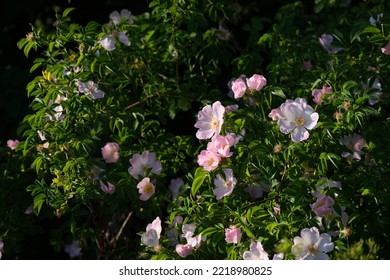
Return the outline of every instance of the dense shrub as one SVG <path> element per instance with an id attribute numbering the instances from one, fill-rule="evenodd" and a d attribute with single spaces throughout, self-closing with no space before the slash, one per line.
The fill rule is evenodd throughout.
<path id="1" fill-rule="evenodd" d="M 4 258 L 24 258 L 23 249 L 17 245 L 20 240 L 41 230 L 36 219 L 42 219 L 51 226 L 50 242 L 57 251 L 66 251 L 70 257 L 120 259 L 251 259 L 256 258 L 311 259 L 357 259 L 361 258 L 384 259 L 390 257 L 384 247 L 389 243 L 389 160 L 390 150 L 388 80 L 389 74 L 389 7 L 387 1 L 317 1 L 310 5 L 303 1 L 279 1 L 275 11 L 260 1 L 155 1 L 150 2 L 148 12 L 134 15 L 127 9 L 108 12 L 106 23 L 90 22 L 84 26 L 71 19 L 73 8 L 58 11 L 53 29 L 35 28 L 17 44 L 27 57 L 32 52 L 39 53 L 30 70 L 35 75 L 27 87 L 33 113 L 26 115 L 19 127 L 20 139 L 1 148 L 2 161 L 0 234 Z"/>

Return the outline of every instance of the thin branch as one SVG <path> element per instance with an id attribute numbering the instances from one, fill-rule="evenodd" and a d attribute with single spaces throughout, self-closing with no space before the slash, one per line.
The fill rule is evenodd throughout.
<path id="1" fill-rule="evenodd" d="M 130 218 L 133 213 L 134 212 L 129 212 L 129 213 L 126 218 L 117 234 L 110 242 L 110 244 L 112 244 L 116 243 L 119 239 L 124 229 L 124 228 L 128 222 Z"/>

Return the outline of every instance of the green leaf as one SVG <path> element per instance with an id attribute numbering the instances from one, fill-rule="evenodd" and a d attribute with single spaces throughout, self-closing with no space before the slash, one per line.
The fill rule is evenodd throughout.
<path id="1" fill-rule="evenodd" d="M 76 8 L 71 7 L 66 9 L 65 9 L 62 16 L 65 17 L 67 17 L 69 13 L 76 9 Z"/>
<path id="2" fill-rule="evenodd" d="M 205 179 L 209 172 L 205 170 L 201 167 L 198 167 L 195 172 L 194 180 L 192 184 L 191 191 L 191 195 L 194 196 L 196 196 L 195 195 L 203 183 Z"/>
<path id="3" fill-rule="evenodd" d="M 45 194 L 41 193 L 34 197 L 34 213 L 37 215 L 39 215 L 41 209 L 44 202 L 45 202 L 46 196 Z"/>
<path id="4" fill-rule="evenodd" d="M 25 38 L 21 39 L 17 44 L 17 47 L 20 49 L 22 49 L 29 41 Z"/>
<path id="5" fill-rule="evenodd" d="M 35 43 L 36 42 L 29 41 L 31 42 L 28 42 L 24 49 L 24 53 L 27 58 L 28 56 L 28 55 L 32 47 L 34 47 Z"/>
<path id="6" fill-rule="evenodd" d="M 42 66 L 42 63 L 37 63 L 35 64 L 31 67 L 30 72 L 31 73 L 35 70 L 41 66 Z"/>
<path id="7" fill-rule="evenodd" d="M 284 93 L 280 88 L 277 88 L 271 92 L 272 94 L 283 98 L 286 99 L 286 95 Z"/>
<path id="8" fill-rule="evenodd" d="M 365 196 L 371 194 L 371 193 L 370 189 L 364 189 L 362 193 L 360 194 L 363 196 Z"/>

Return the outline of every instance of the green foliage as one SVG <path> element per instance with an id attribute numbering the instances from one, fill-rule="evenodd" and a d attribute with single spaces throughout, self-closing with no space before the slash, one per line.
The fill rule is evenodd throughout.
<path id="1" fill-rule="evenodd" d="M 361 240 L 355 243 L 351 246 L 344 252 L 340 252 L 335 255 L 335 258 L 339 260 L 376 260 L 377 258 L 378 251 L 380 250 L 380 246 L 372 239 L 367 239 L 369 240 Z"/>
<path id="2" fill-rule="evenodd" d="M 250 1 L 244 5 L 232 0 L 199 2 L 194 0 L 182 1 L 153 0 L 149 4 L 149 10 L 132 18 L 104 24 L 92 21 L 84 26 L 71 19 L 73 7 L 58 13 L 55 26 L 48 31 L 37 27 L 17 44 L 28 58 L 33 51 L 37 53 L 30 70 L 34 76 L 26 87 L 26 93 L 31 99 L 31 113 L 26 115 L 19 128 L 21 140 L 16 150 L 1 147 L 2 165 L 1 189 L 12 180 L 23 182 L 21 196 L 33 206 L 34 215 L 58 221 L 60 225 L 51 233 L 51 242 L 58 252 L 74 240 L 79 240 L 83 258 L 136 259 L 180 259 L 174 245 L 185 245 L 189 238 L 183 231 L 186 225 L 194 225 L 191 238 L 199 237 L 202 241 L 194 247 L 188 259 L 241 259 L 253 242 L 260 242 L 270 257 L 282 252 L 285 259 L 295 259 L 292 248 L 302 229 L 316 227 L 322 233 L 329 233 L 336 248 L 328 254 L 331 259 L 386 259 L 390 254 L 383 249 L 390 241 L 388 226 L 390 212 L 389 173 L 390 135 L 388 85 L 389 57 L 380 50 L 390 41 L 389 7 L 386 1 L 365 1 L 356 5 L 343 1 L 316 1 L 311 5 L 303 1 L 280 1 L 272 15 L 262 11 L 272 8 L 262 1 Z M 200 151 L 207 149 L 208 141 L 196 139 L 194 126 L 199 110 L 219 100 L 223 106 L 238 105 L 238 109 L 224 113 L 221 134 L 238 137 L 231 147 L 232 156 L 223 158 L 215 170 L 207 171 L 196 162 Z M 305 99 L 320 117 L 307 140 L 296 142 L 280 131 L 281 124 L 269 118 L 271 110 L 298 98 Z M 268 84 L 260 90 L 252 90 L 239 99 L 233 98 L 232 81 L 240 77 L 249 78 L 254 74 L 265 75 Z M 143 167 L 144 176 L 137 178 L 130 174 L 131 158 L 150 150 L 162 166 L 162 172 L 150 172 L 146 162 Z M 7 243 L 17 242 L 13 228 L 19 217 L 5 206 L 0 213 L 0 237 Z M 140 243 L 146 228 L 158 216 L 163 223 L 158 247 Z M 225 169 L 231 169 L 237 182 L 232 192 L 218 200 L 215 195 L 216 181 L 226 179 Z M 334 202 L 329 213 L 320 217 L 311 209 L 319 194 L 329 196 Z M 144 177 L 149 177 L 157 189 L 147 201 L 140 200 L 137 186 Z M 104 160 L 102 149 L 109 141 L 119 144 L 119 159 L 111 163 Z M 226 243 L 225 232 L 232 224 L 241 229 L 241 239 L 236 243 Z M 318 39 L 324 34 L 331 34 L 334 39 L 331 46 L 342 50 L 331 52 L 322 47 Z M 343 143 L 343 137 L 359 134 L 366 143 L 361 148 Z M 330 86 L 332 93 L 323 95 L 321 103 L 314 102 L 312 91 Z M 171 190 L 172 179 L 181 178 L 184 182 L 177 192 Z M 116 185 L 112 194 L 100 187 L 102 183 Z M 105 93 L 104 98 L 95 98 L 96 86 Z M 7 189 L 0 199 L 14 193 Z M 377 22 L 370 24 L 371 15 Z M 305 67 L 309 61 L 313 67 Z"/>

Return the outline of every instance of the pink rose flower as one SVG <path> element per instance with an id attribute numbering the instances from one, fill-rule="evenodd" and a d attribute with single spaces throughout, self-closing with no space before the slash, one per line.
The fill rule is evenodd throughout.
<path id="1" fill-rule="evenodd" d="M 210 105 L 205 106 L 198 114 L 198 120 L 195 124 L 195 126 L 198 130 L 195 136 L 199 139 L 208 139 L 215 135 L 219 135 L 221 130 L 222 124 L 224 123 L 224 119 L 223 119 L 225 111 L 225 107 L 221 105 L 222 104 L 218 101 Z"/>
<path id="2" fill-rule="evenodd" d="M 291 139 L 295 142 L 299 142 L 305 140 L 309 138 L 309 134 L 308 130 L 312 130 L 316 127 L 319 117 L 318 113 L 314 112 L 313 108 L 307 104 L 306 100 L 301 98 L 297 98 L 294 100 L 288 100 L 279 107 L 280 116 L 278 119 L 278 124 L 281 132 L 285 134 L 291 133 Z"/>
<path id="3" fill-rule="evenodd" d="M 216 169 L 218 166 L 221 159 L 220 155 L 216 153 L 206 150 L 202 150 L 200 154 L 198 156 L 198 161 L 197 159 L 198 164 L 208 171 L 212 171 Z"/>
<path id="4" fill-rule="evenodd" d="M 342 157 L 352 160 L 356 159 L 357 161 L 361 160 L 361 156 L 365 153 L 361 150 L 365 147 L 369 147 L 368 146 L 365 140 L 359 135 L 355 133 L 351 136 L 345 135 L 339 141 L 352 151 L 352 153 L 348 152 L 342 152 Z"/>
<path id="5" fill-rule="evenodd" d="M 230 147 L 232 147 L 235 143 L 235 138 L 231 135 L 229 134 L 225 136 L 220 135 L 216 135 L 212 137 L 211 142 L 209 142 L 207 146 L 207 150 L 214 153 L 218 153 L 221 157 L 228 157 L 232 156 L 233 152 L 230 152 Z"/>
<path id="6" fill-rule="evenodd" d="M 93 81 L 89 81 L 86 83 L 79 81 L 76 82 L 76 83 L 78 87 L 78 91 L 81 93 L 83 93 L 93 99 L 97 99 L 102 98 L 105 96 L 105 92 L 99 89 L 98 84 L 94 83 Z"/>
<path id="7" fill-rule="evenodd" d="M 133 178 L 137 179 L 141 176 L 144 177 L 149 175 L 150 173 L 157 174 L 161 173 L 162 169 L 161 162 L 157 161 L 156 158 L 156 154 L 148 151 L 144 151 L 141 155 L 139 154 L 135 154 L 130 160 L 131 167 L 127 170 L 133 177 Z"/>
<path id="8" fill-rule="evenodd" d="M 250 250 L 244 252 L 243 257 L 244 260 L 269 260 L 268 253 L 265 251 L 264 250 L 262 245 L 261 242 L 256 242 L 252 241 L 250 245 Z"/>
<path id="9" fill-rule="evenodd" d="M 17 140 L 11 140 L 11 139 L 7 141 L 7 145 L 11 150 L 15 150 L 17 147 L 19 143 L 19 141 Z"/>
<path id="10" fill-rule="evenodd" d="M 220 174 L 217 174 L 215 180 L 214 178 L 214 183 L 216 187 L 213 192 L 214 195 L 216 195 L 216 199 L 219 200 L 223 197 L 231 194 L 237 182 L 236 178 L 233 175 L 233 170 L 231 169 L 224 169 L 225 177 L 225 179 L 222 178 Z"/>
<path id="11" fill-rule="evenodd" d="M 107 193 L 112 194 L 114 193 L 116 189 L 115 185 L 111 184 L 113 183 L 107 182 L 107 186 L 101 179 L 99 182 L 101 188 L 103 192 Z"/>
<path id="12" fill-rule="evenodd" d="M 146 228 L 146 232 L 141 235 L 141 243 L 146 246 L 150 247 L 154 247 L 158 245 L 162 229 L 160 217 L 156 217 L 156 218 L 153 222 L 148 224 Z"/>
<path id="13" fill-rule="evenodd" d="M 102 156 L 106 163 L 115 163 L 118 161 L 119 157 L 119 146 L 117 143 L 113 142 L 107 142 L 105 146 L 101 148 Z"/>
<path id="14" fill-rule="evenodd" d="M 120 13 L 116 10 L 111 13 L 110 13 L 109 17 L 115 25 L 118 25 L 121 21 L 125 19 L 127 20 L 127 24 L 131 25 L 133 23 L 134 19 L 134 15 L 132 15 L 131 11 L 130 11 L 126 9 L 122 9 L 120 12 Z"/>
<path id="15" fill-rule="evenodd" d="M 248 79 L 246 79 L 247 85 L 250 90 L 259 91 L 265 86 L 266 86 L 267 82 L 266 78 L 263 76 L 258 74 L 254 74 L 253 76 Z"/>
<path id="16" fill-rule="evenodd" d="M 232 90 L 234 94 L 234 98 L 238 99 L 243 97 L 247 89 L 247 86 L 245 82 L 242 78 L 237 78 L 239 79 L 234 80 L 232 84 Z"/>
<path id="17" fill-rule="evenodd" d="M 145 178 L 137 184 L 137 188 L 139 191 L 140 196 L 139 199 L 143 201 L 147 201 L 155 192 L 155 185 L 150 182 L 150 178 L 147 177 Z"/>
<path id="18" fill-rule="evenodd" d="M 321 104 L 323 97 L 326 94 L 328 94 L 332 93 L 332 88 L 327 86 L 323 86 L 322 89 L 314 89 L 312 92 L 312 96 L 314 97 L 313 101 L 317 104 Z"/>
<path id="19" fill-rule="evenodd" d="M 322 34 L 320 38 L 319 37 L 319 41 L 322 47 L 329 53 L 336 53 L 343 49 L 342 48 L 334 47 L 331 46 L 331 45 L 333 41 L 333 36 L 329 34 Z"/>
<path id="20" fill-rule="evenodd" d="M 301 236 L 296 236 L 294 239 L 294 244 L 291 251 L 296 257 L 296 259 L 303 260 L 329 260 L 329 256 L 325 253 L 332 251 L 334 248 L 334 244 L 331 240 L 331 236 L 329 234 L 325 233 L 320 234 L 318 229 L 314 227 L 301 230 Z"/>
<path id="21" fill-rule="evenodd" d="M 317 196 L 317 200 L 315 203 L 311 204 L 310 205 L 310 206 L 312 210 L 318 217 L 322 217 L 332 212 L 332 207 L 334 204 L 334 200 L 329 196 L 321 194 L 318 194 Z"/>
<path id="22" fill-rule="evenodd" d="M 241 236 L 241 229 L 236 227 L 235 225 L 232 225 L 228 227 L 230 228 L 226 228 L 225 231 L 225 239 L 227 243 L 233 243 L 237 244 L 240 240 Z"/>
<path id="23" fill-rule="evenodd" d="M 193 247 L 191 245 L 187 244 L 177 244 L 175 247 L 176 252 L 182 257 L 184 258 L 191 254 L 192 254 Z"/>

